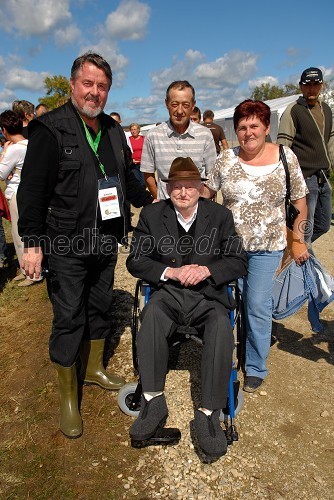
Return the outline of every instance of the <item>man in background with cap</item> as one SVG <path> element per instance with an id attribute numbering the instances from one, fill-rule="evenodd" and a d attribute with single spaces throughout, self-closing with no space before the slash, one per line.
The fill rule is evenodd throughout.
<path id="1" fill-rule="evenodd" d="M 299 97 L 296 102 L 287 107 L 282 116 L 279 127 L 277 142 L 292 148 L 298 159 L 309 191 L 307 195 L 308 217 L 308 227 L 305 233 L 305 241 L 310 244 L 330 229 L 332 209 L 332 190 L 329 180 L 330 170 L 334 164 L 334 137 L 333 118 L 331 108 L 319 99 L 323 86 L 323 75 L 320 69 L 312 67 L 303 71 L 299 84 L 303 97 Z"/>
<path id="2" fill-rule="evenodd" d="M 203 346 L 201 366 L 201 407 L 195 410 L 195 427 L 200 448 L 210 457 L 219 457 L 226 453 L 226 438 L 219 421 L 220 409 L 225 407 L 230 373 L 232 364 L 233 336 L 228 313 L 234 302 L 227 290 L 227 283 L 246 274 L 246 257 L 240 240 L 236 233 L 231 212 L 223 206 L 201 198 L 202 184 L 203 179 L 197 167 L 190 157 L 177 157 L 172 163 L 167 179 L 161 179 L 166 183 L 168 198 L 143 209 L 133 235 L 131 252 L 127 260 L 127 268 L 132 275 L 149 283 L 152 290 L 151 298 L 143 310 L 140 329 L 137 338 L 138 363 L 143 391 L 140 414 L 130 429 L 132 444 L 153 438 L 166 421 L 168 412 L 164 391 L 168 360 L 168 340 L 180 325 L 185 331 L 195 328 L 203 337 Z"/>
<path id="3" fill-rule="evenodd" d="M 310 246 L 309 251 L 313 253 L 311 244 L 330 229 L 332 209 L 332 189 L 329 181 L 330 171 L 334 164 L 334 137 L 333 118 L 331 108 L 319 99 L 323 86 L 323 78 L 322 71 L 318 68 L 311 67 L 303 71 L 299 83 L 303 97 L 299 97 L 296 102 L 287 107 L 282 116 L 278 133 L 277 142 L 291 148 L 298 158 L 309 192 L 306 197 L 308 212 L 307 226 L 304 231 L 306 243 Z M 319 312 L 311 300 L 307 306 L 309 316 L 318 317 L 318 327 L 312 326 L 313 332 L 320 333 L 324 328 L 319 318 Z"/>

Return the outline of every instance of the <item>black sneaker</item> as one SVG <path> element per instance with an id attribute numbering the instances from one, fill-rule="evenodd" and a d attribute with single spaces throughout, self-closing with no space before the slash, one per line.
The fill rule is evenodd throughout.
<path id="1" fill-rule="evenodd" d="M 263 383 L 263 379 L 255 376 L 246 376 L 245 378 L 243 390 L 246 392 L 252 393 L 256 391 L 262 384 Z"/>

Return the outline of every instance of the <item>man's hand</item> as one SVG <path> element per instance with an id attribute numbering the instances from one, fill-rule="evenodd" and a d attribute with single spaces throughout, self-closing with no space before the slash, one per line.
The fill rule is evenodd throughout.
<path id="1" fill-rule="evenodd" d="M 158 193 L 157 184 L 154 173 L 153 174 L 151 173 L 144 172 L 144 177 L 146 184 L 147 187 L 154 199 L 158 199 L 157 198 Z"/>
<path id="2" fill-rule="evenodd" d="M 190 265 L 186 265 L 179 268 L 169 268 L 165 274 L 165 278 L 173 280 L 178 281 L 185 287 L 190 286 L 194 286 L 208 278 L 211 274 L 209 270 L 206 266 L 200 266 L 196 264 L 192 264 Z"/>
<path id="3" fill-rule="evenodd" d="M 37 279 L 40 277 L 42 268 L 43 253 L 41 247 L 31 247 L 29 248 L 24 248 L 22 260 L 22 268 L 25 272 L 28 277 Z"/>

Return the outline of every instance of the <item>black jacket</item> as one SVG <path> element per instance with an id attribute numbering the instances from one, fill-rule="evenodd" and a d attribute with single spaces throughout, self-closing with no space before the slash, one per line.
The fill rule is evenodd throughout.
<path id="1" fill-rule="evenodd" d="M 240 239 L 235 230 L 232 212 L 225 207 L 211 201 L 199 198 L 199 200 L 191 263 L 206 266 L 210 269 L 211 276 L 201 287 L 202 293 L 209 299 L 219 301 L 229 308 L 234 305 L 227 292 L 226 284 L 246 274 L 247 270 L 247 258 Z M 147 282 L 155 289 L 168 286 L 169 282 L 161 282 L 160 278 L 166 267 L 182 267 L 182 250 L 187 251 L 179 235 L 176 214 L 170 199 L 143 208 L 137 227 L 134 231 L 132 241 L 131 252 L 127 260 L 127 268 L 132 275 Z"/>
<path id="2" fill-rule="evenodd" d="M 41 238 L 46 234 L 52 241 L 60 234 L 70 239 L 83 234 L 86 244 L 90 243 L 93 232 L 96 228 L 105 234 L 111 234 L 120 239 L 127 234 L 127 219 L 123 217 L 102 224 L 98 216 L 97 179 L 103 175 L 98 166 L 98 162 L 87 141 L 81 119 L 72 104 L 68 102 L 63 106 L 30 122 L 29 127 L 29 142 L 18 192 L 19 232 L 26 246 L 38 246 Z M 123 214 L 126 214 L 126 199 L 137 208 L 152 202 L 152 196 L 138 182 L 130 168 L 132 162 L 123 129 L 110 117 L 103 113 L 98 117 L 109 139 L 111 148 L 108 152 L 113 164 L 113 173 L 118 174 L 124 196 Z"/>
<path id="3" fill-rule="evenodd" d="M 279 127 L 277 139 L 277 143 L 290 147 L 297 157 L 305 178 L 310 176 L 322 169 L 327 170 L 334 164 L 334 132 L 332 112 L 329 106 L 324 102 L 320 102 L 321 107 L 324 119 L 324 132 L 322 134 L 314 118 L 304 97 L 299 97 L 297 101 L 289 105 L 282 115 Z"/>

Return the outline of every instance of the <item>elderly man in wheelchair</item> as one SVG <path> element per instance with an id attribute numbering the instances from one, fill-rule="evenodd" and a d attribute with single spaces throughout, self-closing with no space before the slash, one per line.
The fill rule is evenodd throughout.
<path id="1" fill-rule="evenodd" d="M 226 453 L 227 441 L 219 419 L 220 410 L 225 407 L 232 363 L 233 341 L 232 329 L 229 318 L 229 312 L 234 306 L 233 299 L 227 290 L 227 284 L 247 273 L 246 256 L 239 238 L 236 233 L 231 212 L 221 205 L 201 198 L 202 181 L 199 170 L 190 158 L 179 157 L 173 160 L 167 181 L 167 191 L 170 198 L 143 208 L 137 226 L 133 234 L 131 252 L 127 260 L 127 268 L 132 275 L 145 281 L 152 287 L 151 297 L 143 311 L 137 341 L 139 372 L 143 390 L 140 413 L 130 429 L 132 444 L 154 438 L 166 423 L 168 412 L 164 391 L 169 355 L 168 340 L 179 327 L 194 329 L 203 337 L 203 347 L 201 361 L 201 406 L 195 410 L 194 424 L 199 446 L 209 458 L 218 458 Z"/>

